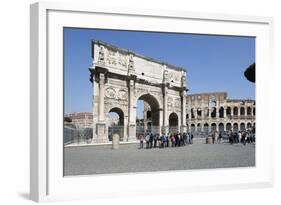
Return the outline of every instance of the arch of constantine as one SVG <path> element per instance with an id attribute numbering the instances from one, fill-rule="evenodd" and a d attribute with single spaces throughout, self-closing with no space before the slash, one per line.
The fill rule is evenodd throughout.
<path id="1" fill-rule="evenodd" d="M 92 48 L 93 65 L 90 69 L 91 73 L 91 80 L 93 87 L 93 143 L 99 143 L 108 142 L 108 131 L 109 125 L 108 112 L 116 112 L 119 116 L 119 124 L 123 127 L 122 132 L 122 141 L 136 141 L 136 117 L 137 101 L 142 100 L 150 107 L 152 123 L 155 133 L 167 133 L 169 128 L 169 123 L 175 122 L 170 118 L 177 120 L 177 125 L 182 132 L 186 132 L 186 94 L 187 90 L 186 81 L 186 73 L 185 69 L 163 62 L 150 58 L 141 55 L 128 50 L 119 48 L 100 41 L 92 41 Z"/>
<path id="2" fill-rule="evenodd" d="M 138 54 L 129 50 L 124 49 L 99 41 L 92 41 L 92 51 L 93 65 L 90 69 L 91 73 L 91 80 L 93 87 L 93 143 L 101 143 L 109 141 L 109 131 L 111 121 L 108 114 L 112 112 L 116 113 L 119 117 L 119 127 L 121 130 L 121 141 L 135 141 L 138 133 L 137 108 L 137 100 L 144 100 L 144 118 L 141 123 L 145 131 L 151 131 L 158 134 L 172 132 L 191 132 L 199 135 L 214 131 L 218 131 L 222 132 L 231 130 L 235 131 L 242 130 L 255 126 L 255 100 L 232 99 L 228 99 L 226 92 L 203 93 L 197 94 L 187 95 L 187 82 L 186 78 L 187 74 L 185 69 Z"/>

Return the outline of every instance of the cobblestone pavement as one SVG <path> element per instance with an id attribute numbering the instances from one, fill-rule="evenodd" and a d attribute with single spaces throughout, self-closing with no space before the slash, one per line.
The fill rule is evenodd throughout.
<path id="1" fill-rule="evenodd" d="M 64 176 L 115 173 L 142 172 L 175 170 L 198 169 L 226 168 L 235 167 L 246 167 L 255 166 L 255 144 L 248 144 L 244 146 L 240 144 L 231 145 L 226 143 L 224 144 L 203 144 L 199 143 L 197 144 L 175 148 L 169 148 L 161 149 L 157 148 L 149 149 L 138 149 L 138 144 L 131 144 L 121 145 L 119 150 L 112 150 L 110 145 L 96 146 L 91 146 L 69 147 L 64 148 Z"/>

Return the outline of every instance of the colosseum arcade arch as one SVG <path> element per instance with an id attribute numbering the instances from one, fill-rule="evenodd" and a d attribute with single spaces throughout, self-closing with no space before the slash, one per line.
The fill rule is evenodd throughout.
<path id="1" fill-rule="evenodd" d="M 203 128 L 205 135 L 207 132 L 208 134 L 210 130 L 209 129 L 209 124 L 207 123 L 205 123 Z"/>
<path id="2" fill-rule="evenodd" d="M 223 123 L 219 123 L 219 128 L 218 128 L 220 133 L 223 133 L 224 131 L 224 124 Z"/>
<path id="3" fill-rule="evenodd" d="M 225 117 L 224 114 L 224 109 L 225 108 L 221 107 L 219 109 L 219 118 L 224 118 Z"/>
<path id="4" fill-rule="evenodd" d="M 240 126 L 240 131 L 245 131 L 246 127 L 245 128 L 245 123 L 241 123 Z"/>
<path id="5" fill-rule="evenodd" d="M 212 123 L 211 126 L 211 131 L 213 132 L 217 131 L 217 127 L 216 123 Z"/>
<path id="6" fill-rule="evenodd" d="M 234 123 L 233 126 L 233 130 L 234 132 L 238 132 L 239 130 L 238 123 Z"/>
<path id="7" fill-rule="evenodd" d="M 226 131 L 231 131 L 232 130 L 232 126 L 231 123 L 227 123 L 226 126 Z"/>
<path id="8" fill-rule="evenodd" d="M 201 124 L 199 122 L 197 125 L 197 132 L 201 133 L 202 132 L 201 128 Z"/>
<path id="9" fill-rule="evenodd" d="M 186 86 L 186 70 L 182 68 L 135 53 L 126 49 L 119 48 L 100 41 L 92 41 L 92 52 L 93 64 L 90 70 L 91 74 L 90 78 L 93 88 L 93 143 L 100 143 L 109 142 L 108 137 L 108 126 L 109 122 L 106 115 L 112 108 L 117 107 L 123 111 L 123 122 L 124 128 L 123 137 L 124 141 L 136 141 L 136 118 L 137 108 L 136 104 L 138 99 L 142 99 L 147 102 L 151 108 L 151 116 L 153 119 L 152 126 L 156 124 L 159 128 L 158 131 L 167 134 L 169 129 L 169 117 L 172 112 L 177 113 L 178 119 L 178 125 L 182 132 L 186 132 L 186 93 L 188 90 Z"/>

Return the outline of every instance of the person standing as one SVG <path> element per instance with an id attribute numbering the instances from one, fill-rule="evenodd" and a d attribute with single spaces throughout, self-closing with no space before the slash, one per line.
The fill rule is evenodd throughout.
<path id="1" fill-rule="evenodd" d="M 215 141 L 215 132 L 212 132 L 211 137 L 212 135 L 212 142 L 214 145 Z"/>
<path id="2" fill-rule="evenodd" d="M 250 141 L 249 132 L 247 130 L 246 132 L 246 141 L 249 145 Z"/>
<path id="3" fill-rule="evenodd" d="M 144 141 L 143 143 L 144 139 L 144 136 L 142 135 L 141 134 L 139 138 L 140 140 L 140 149 L 143 149 L 143 147 Z"/>
<path id="4" fill-rule="evenodd" d="M 158 135 L 154 135 L 153 139 L 154 147 L 155 149 L 157 146 L 157 141 Z"/>
<path id="5" fill-rule="evenodd" d="M 160 145 L 160 135 L 157 135 L 156 140 L 156 147 L 158 147 L 159 149 Z"/>
<path id="6" fill-rule="evenodd" d="M 243 131 L 242 136 L 242 142 L 245 147 L 246 144 L 246 133 L 247 132 Z"/>
<path id="7" fill-rule="evenodd" d="M 164 148 L 165 146 L 165 140 L 164 135 L 161 135 L 160 140 L 161 141 L 160 148 Z"/>
<path id="8" fill-rule="evenodd" d="M 179 135 L 179 146 L 182 146 L 183 142 L 183 138 L 181 133 L 177 134 Z"/>
<path id="9" fill-rule="evenodd" d="M 191 134 L 192 133 L 188 132 L 188 137 L 187 135 L 188 143 L 189 144 L 191 144 Z"/>
<path id="10" fill-rule="evenodd" d="M 234 138 L 233 132 L 231 130 L 230 134 L 229 139 L 230 144 L 233 144 Z"/>
<path id="11" fill-rule="evenodd" d="M 149 143 L 149 148 L 152 148 L 153 142 L 154 137 L 152 133 L 150 134 Z"/>
<path id="12" fill-rule="evenodd" d="M 241 142 L 242 135 L 240 130 L 238 133 L 238 143 Z"/>
<path id="13" fill-rule="evenodd" d="M 175 147 L 177 147 L 179 142 L 179 139 L 178 134 L 174 134 L 175 138 Z"/>
<path id="14" fill-rule="evenodd" d="M 185 146 L 187 142 L 187 136 L 185 132 L 183 134 L 183 145 Z"/>
<path id="15" fill-rule="evenodd" d="M 170 137 L 172 143 L 172 147 L 175 147 L 175 138 L 173 134 L 171 134 Z"/>
<path id="16" fill-rule="evenodd" d="M 253 135 L 250 129 L 249 133 L 250 137 L 250 142 L 253 143 Z"/>
<path id="17" fill-rule="evenodd" d="M 218 136 L 219 137 L 218 131 L 215 131 L 215 142 L 219 141 L 218 140 Z"/>
<path id="18" fill-rule="evenodd" d="M 170 142 L 169 144 L 169 139 L 168 135 L 163 135 L 165 136 L 166 146 L 166 147 L 170 147 L 169 146 Z"/>
<path id="19" fill-rule="evenodd" d="M 150 136 L 148 133 L 145 138 L 146 144 L 146 149 L 148 149 L 149 148 L 149 144 Z"/>
<path id="20" fill-rule="evenodd" d="M 222 135 L 220 131 L 218 139 L 218 143 L 220 144 L 222 140 Z"/>

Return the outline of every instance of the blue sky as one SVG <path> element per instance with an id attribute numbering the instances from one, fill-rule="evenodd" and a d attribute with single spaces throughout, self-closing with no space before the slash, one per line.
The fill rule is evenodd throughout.
<path id="1" fill-rule="evenodd" d="M 221 36 L 166 33 L 121 31 L 89 29 L 65 28 L 64 31 L 64 93 L 65 113 L 78 112 L 92 112 L 92 85 L 89 79 L 90 73 L 88 69 L 92 65 L 91 50 L 91 39 L 101 40 L 117 46 L 131 50 L 140 54 L 173 64 L 187 69 L 187 80 L 189 88 L 188 94 L 194 93 L 207 92 L 224 91 L 228 92 L 229 98 L 242 99 L 255 99 L 255 85 L 244 78 L 244 71 L 251 63 L 255 62 L 255 38 L 251 37 Z M 142 109 L 140 104 L 138 111 Z"/>

